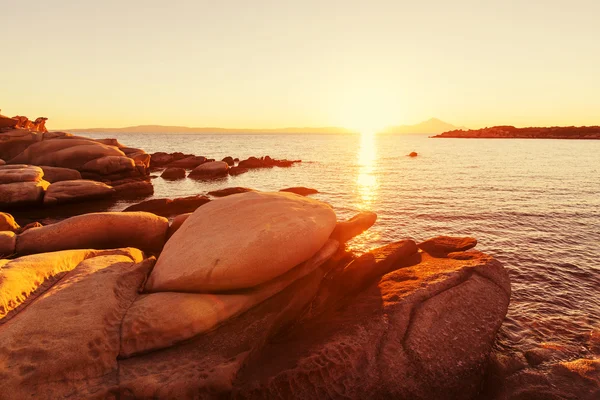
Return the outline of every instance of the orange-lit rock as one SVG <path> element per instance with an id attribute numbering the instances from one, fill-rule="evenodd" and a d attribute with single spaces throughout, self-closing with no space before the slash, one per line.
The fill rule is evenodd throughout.
<path id="1" fill-rule="evenodd" d="M 181 214 L 175 217 L 171 223 L 167 232 L 167 240 L 174 234 L 189 217 L 192 213 L 190 212 L 191 213 L 187 213 Z"/>
<path id="2" fill-rule="evenodd" d="M 40 166 L 44 173 L 44 180 L 45 180 L 51 183 L 73 180 L 78 180 L 82 179 L 81 174 L 79 171 L 73 169 L 58 167 Z"/>
<path id="3" fill-rule="evenodd" d="M 342 221 L 337 223 L 335 228 L 331 235 L 331 239 L 337 240 L 341 243 L 344 243 L 357 236 L 370 228 L 377 220 L 377 213 L 365 211 L 358 214 L 346 221 Z"/>
<path id="4" fill-rule="evenodd" d="M 248 310 L 263 301 L 273 296 L 288 286 L 312 272 L 333 256 L 339 245 L 336 241 L 330 240 L 313 257 L 272 280 L 248 290 L 218 294 L 164 292 L 144 295 L 134 302 L 124 318 L 122 327 L 121 356 L 128 357 L 134 354 L 167 347 L 212 329 L 232 317 Z"/>
<path id="5" fill-rule="evenodd" d="M 162 178 L 168 180 L 173 180 L 184 179 L 186 176 L 186 172 L 185 168 L 169 167 L 165 169 L 161 175 Z"/>
<path id="6" fill-rule="evenodd" d="M 32 300 L 57 281 L 64 273 L 73 269 L 83 260 L 100 255 L 123 255 L 135 262 L 141 261 L 143 257 L 141 250 L 126 248 L 114 250 L 70 250 L 24 256 L 10 261 L 0 269 L 0 321 L 10 312 L 28 300 Z"/>
<path id="7" fill-rule="evenodd" d="M 304 196 L 315 194 L 319 193 L 318 190 L 312 188 L 302 187 L 292 187 L 288 188 L 282 189 L 279 191 L 284 192 L 288 192 L 298 194 Z"/>
<path id="8" fill-rule="evenodd" d="M 16 243 L 16 234 L 11 231 L 0 231 L 0 258 L 7 257 L 15 253 Z"/>
<path id="9" fill-rule="evenodd" d="M 438 254 L 443 255 L 455 252 L 461 252 L 472 248 L 477 245 L 477 241 L 475 238 L 467 237 L 438 236 L 427 240 L 417 245 L 421 248 L 421 249 L 431 254 Z"/>
<path id="10" fill-rule="evenodd" d="M 206 204 L 191 215 L 185 223 L 169 240 L 159 258 L 146 286 L 147 291 L 176 291 L 195 292 L 218 291 L 252 287 L 268 281 L 284 273 L 312 256 L 324 245 L 336 225 L 336 217 L 331 207 L 325 203 L 288 193 L 272 193 L 249 192 L 221 198 Z"/>
<path id="11" fill-rule="evenodd" d="M 19 225 L 11 214 L 0 212 L 0 231 L 13 231 L 13 232 L 20 228 Z"/>
<path id="12" fill-rule="evenodd" d="M 0 208 L 6 208 L 19 207 L 38 204 L 41 204 L 44 193 L 50 184 L 43 180 L 36 182 L 19 182 L 4 184 L 0 184 Z"/>
<path id="13" fill-rule="evenodd" d="M 222 161 L 213 161 L 204 163 L 193 169 L 188 176 L 190 178 L 200 179 L 205 178 L 209 178 L 227 175 L 229 167 L 227 163 Z"/>
<path id="14" fill-rule="evenodd" d="M 81 262 L 61 279 L 5 325 L 0 334 L 0 364 L 15 367 L 2 370 L 2 386 L 4 395 L 10 393 L 10 398 L 62 398 L 75 395 L 76 398 L 110 398 L 110 385 L 95 386 L 103 380 L 117 377 L 121 321 L 128 307 L 137 296 L 137 292 L 152 264 L 152 259 L 137 264 L 125 255 L 107 255 L 89 258 Z"/>
<path id="15" fill-rule="evenodd" d="M 38 182 L 42 180 L 44 173 L 42 169 L 36 166 L 24 165 L 4 165 L 0 167 L 0 185 L 3 184 L 21 182 Z"/>
<path id="16" fill-rule="evenodd" d="M 244 193 L 252 191 L 256 191 L 253 189 L 242 187 L 229 187 L 231 188 L 226 188 L 213 191 L 207 193 L 208 195 L 216 197 L 224 197 L 235 194 Z"/>
<path id="17" fill-rule="evenodd" d="M 63 181 L 50 184 L 46 191 L 43 201 L 44 205 L 49 206 L 64 203 L 74 202 L 111 197 L 116 192 L 113 188 L 103 183 L 89 180 L 71 180 L 67 181 Z"/>
<path id="18" fill-rule="evenodd" d="M 167 217 L 195 211 L 199 207 L 211 201 L 208 197 L 200 195 L 193 196 L 171 199 L 150 199 L 128 207 L 124 210 L 125 212 L 140 211 L 150 212 L 162 216 Z"/>
<path id="19" fill-rule="evenodd" d="M 140 212 L 102 212 L 81 215 L 69 218 L 60 222 L 38 228 L 30 229 L 19 235 L 17 242 L 17 254 L 21 255 L 71 249 L 84 249 L 88 248 L 103 249 L 126 247 L 133 247 L 152 252 L 158 252 L 164 244 L 168 227 L 167 219 L 150 213 Z"/>

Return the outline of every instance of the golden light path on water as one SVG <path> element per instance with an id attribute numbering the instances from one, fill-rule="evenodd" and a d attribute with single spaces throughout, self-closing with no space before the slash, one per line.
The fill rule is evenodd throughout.
<path id="1" fill-rule="evenodd" d="M 360 145 L 358 149 L 357 157 L 358 173 L 356 179 L 356 200 L 355 207 L 361 211 L 371 211 L 378 212 L 374 208 L 374 203 L 378 195 L 379 183 L 379 179 L 376 168 L 377 156 L 377 146 L 376 135 L 371 133 L 362 133 L 360 140 Z M 348 243 L 348 248 L 357 251 L 366 251 L 373 247 L 372 243 L 376 243 L 380 238 L 380 234 L 372 230 L 368 230 L 355 239 Z"/>

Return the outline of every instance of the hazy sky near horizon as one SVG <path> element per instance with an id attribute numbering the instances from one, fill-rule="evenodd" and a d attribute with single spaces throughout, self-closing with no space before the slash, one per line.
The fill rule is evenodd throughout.
<path id="1" fill-rule="evenodd" d="M 342 126 L 354 129 L 373 129 L 392 125 L 416 123 L 431 117 L 474 128 L 494 124 L 535 125 L 600 125 L 600 23 L 600 0 L 486 1 L 476 0 L 371 1 L 303 0 L 255 1 L 55 0 L 0 0 L 2 49 L 0 97 L 1 114 L 49 117 L 50 128 L 116 127 L 143 124 L 240 127 Z"/>

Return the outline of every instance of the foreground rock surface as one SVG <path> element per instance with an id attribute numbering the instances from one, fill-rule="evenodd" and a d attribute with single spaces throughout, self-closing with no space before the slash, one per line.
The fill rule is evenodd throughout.
<path id="1" fill-rule="evenodd" d="M 247 296 L 248 292 L 230 293 L 226 304 L 211 300 L 209 295 L 166 292 L 139 296 L 137 291 L 153 261 L 136 264 L 138 258 L 104 254 L 70 261 L 67 274 L 26 306 L 14 310 L 19 318 L 10 318 L 0 328 L 0 362 L 11 367 L 2 370 L 3 392 L 15 398 L 180 398 L 184 399 L 263 398 L 431 399 L 436 398 L 470 399 L 477 395 L 493 340 L 507 310 L 510 293 L 508 274 L 495 259 L 473 250 L 469 259 L 434 257 L 418 251 L 414 242 L 407 240 L 377 249 L 348 264 L 336 256 L 237 317 L 219 319 L 220 311 L 233 312 L 239 305 L 234 296 Z M 190 332 L 192 337 L 176 344 L 165 342 L 166 348 L 136 355 L 130 351 L 133 341 L 168 336 L 130 335 L 134 327 L 145 329 L 152 325 L 133 323 L 147 318 L 155 322 L 173 320 L 173 324 L 159 324 L 153 329 L 176 335 L 174 343 Z M 592 374 L 597 366 L 587 361 L 564 366 L 563 370 Z M 55 252 L 47 267 L 61 264 Z M 202 334 L 193 336 L 196 328 Z"/>
<path id="2" fill-rule="evenodd" d="M 335 227 L 336 217 L 331 207 L 324 203 L 287 193 L 270 193 L 249 192 L 228 196 L 208 203 L 194 212 L 172 236 L 159 258 L 146 286 L 147 291 L 167 291 L 205 292 L 245 288 L 259 285 L 280 275 L 314 255 L 325 243 Z M 206 235 L 198 235 L 198 232 L 211 232 Z"/>

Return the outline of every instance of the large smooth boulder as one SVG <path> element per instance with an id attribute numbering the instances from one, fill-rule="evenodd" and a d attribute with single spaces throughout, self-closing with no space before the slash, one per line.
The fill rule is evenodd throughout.
<path id="1" fill-rule="evenodd" d="M 100 389 L 94 387 L 98 381 L 118 374 L 118 362 L 121 322 L 125 313 L 138 294 L 138 290 L 152 264 L 152 259 L 137 264 L 125 255 L 109 255 L 90 258 L 83 261 L 29 305 L 3 327 L 0 333 L 0 365 L 11 366 L 2 370 L 2 382 L 3 394 L 15 399 L 32 398 L 67 398 L 75 394 L 75 398 L 111 398 L 111 390 L 106 386 Z"/>
<path id="2" fill-rule="evenodd" d="M 143 295 L 132 304 L 123 321 L 120 356 L 127 357 L 136 354 L 167 347 L 210 330 L 227 320 L 248 310 L 263 301 L 275 295 L 296 281 L 309 274 L 322 265 L 334 255 L 338 248 L 339 242 L 329 240 L 313 257 L 272 280 L 251 289 L 238 292 L 230 292 L 223 294 L 182 293 L 170 292 L 154 293 Z"/>
<path id="3" fill-rule="evenodd" d="M 41 202 L 44 193 L 50 184 L 43 180 L 36 182 L 19 182 L 0 185 L 0 208 L 5 207 L 7 208 L 12 207 L 17 207 L 42 203 Z"/>
<path id="4" fill-rule="evenodd" d="M 39 167 L 43 170 L 44 174 L 44 180 L 45 180 L 51 183 L 73 180 L 78 180 L 82 179 L 80 172 L 76 170 L 68 168 L 56 167 L 44 166 Z"/>
<path id="5" fill-rule="evenodd" d="M 158 252 L 162 247 L 166 238 L 166 232 L 168 228 L 168 220 L 150 213 L 140 212 L 101 212 L 81 215 L 69 218 L 60 222 L 38 228 L 30 229 L 19 235 L 17 242 L 17 254 L 21 255 L 71 249 L 83 249 L 87 248 L 100 249 L 105 249 L 125 247 L 133 247 L 152 252 Z"/>
<path id="6" fill-rule="evenodd" d="M 11 231 L 0 231 L 0 258 L 7 257 L 15 253 L 16 243 L 16 234 Z"/>
<path id="7" fill-rule="evenodd" d="M 124 156 L 124 153 L 116 147 L 103 144 L 92 140 L 80 139 L 51 139 L 35 143 L 30 146 L 20 154 L 10 161 L 13 163 L 20 163 L 37 165 L 62 167 L 81 170 L 84 165 L 89 162 L 96 159 L 108 156 Z"/>
<path id="8" fill-rule="evenodd" d="M 36 166 L 22 165 L 5 165 L 0 167 L 0 184 L 4 184 L 20 182 L 38 182 L 42 180 L 44 173 L 42 169 Z"/>
<path id="9" fill-rule="evenodd" d="M 148 281 L 146 288 L 150 292 L 166 291 L 207 292 L 247 288 L 264 283 L 284 273 L 314 255 L 325 243 L 335 227 L 336 217 L 331 207 L 325 203 L 288 193 L 270 193 L 248 192 L 212 201 L 195 211 L 168 241 Z"/>
<path id="10" fill-rule="evenodd" d="M 68 250 L 24 256 L 8 261 L 0 270 L 0 321 L 23 304 L 33 300 L 51 286 L 67 272 L 72 270 L 83 260 L 101 255 L 125 255 L 135 262 L 140 262 L 143 258 L 142 251 L 131 248 L 124 248 L 113 250 Z"/>
<path id="11" fill-rule="evenodd" d="M 198 179 L 218 177 L 227 175 L 229 166 L 226 162 L 220 161 L 213 161 L 211 162 L 207 162 L 193 169 L 188 176 L 190 178 Z"/>
<path id="12" fill-rule="evenodd" d="M 200 195 L 181 198 L 169 199 L 153 199 L 144 201 L 125 208 L 124 212 L 141 211 L 150 212 L 164 217 L 168 217 L 185 213 L 193 212 L 199 207 L 211 201 L 208 197 Z"/>
<path id="13" fill-rule="evenodd" d="M 134 160 L 126 156 L 106 156 L 104 157 L 97 158 L 86 163 L 81 167 L 81 170 L 88 172 L 96 173 L 102 175 L 107 175 L 131 171 L 136 169 Z"/>
<path id="14" fill-rule="evenodd" d="M 2 212 L 0 212 L 0 231 L 13 231 L 13 232 L 19 229 L 20 228 L 19 224 L 15 221 L 14 217 L 10 214 Z"/>
<path id="15" fill-rule="evenodd" d="M 44 205 L 54 205 L 62 203 L 74 202 L 95 199 L 107 198 L 112 196 L 116 192 L 113 188 L 103 183 L 89 180 L 71 180 L 67 181 L 62 181 L 50 184 L 44 196 L 43 201 Z"/>

